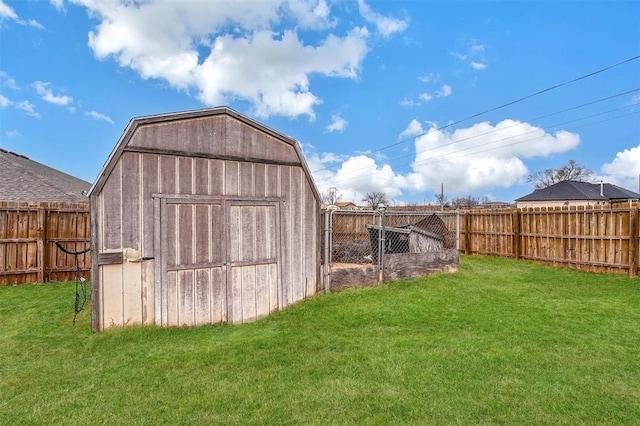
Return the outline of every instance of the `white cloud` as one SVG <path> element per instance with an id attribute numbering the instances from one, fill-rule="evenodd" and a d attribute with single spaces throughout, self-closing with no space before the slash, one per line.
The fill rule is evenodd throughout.
<path id="1" fill-rule="evenodd" d="M 485 45 L 479 44 L 474 40 L 473 40 L 470 46 L 469 51 L 470 55 L 475 56 L 475 55 L 482 54 L 485 50 Z"/>
<path id="2" fill-rule="evenodd" d="M 2 0 L 0 0 L 0 21 L 6 19 L 10 19 L 21 25 L 30 26 L 40 29 L 44 29 L 44 27 L 34 19 L 30 19 L 26 20 L 20 19 L 13 9 L 9 6 Z"/>
<path id="3" fill-rule="evenodd" d="M 631 99 L 631 104 L 634 105 L 638 105 L 636 104 L 640 103 L 640 94 L 635 94 L 637 95 L 633 95 Z"/>
<path id="4" fill-rule="evenodd" d="M 376 191 L 383 191 L 391 198 L 402 196 L 402 189 L 407 186 L 406 178 L 394 172 L 388 164 L 378 165 L 376 160 L 365 154 L 347 157 L 326 153 L 321 155 L 310 154 L 306 156 L 316 184 L 320 192 L 325 192 L 334 187 L 342 194 L 344 201 L 352 201 L 358 204 L 367 192 Z"/>
<path id="5" fill-rule="evenodd" d="M 209 56 L 203 64 L 194 70 L 200 91 L 199 98 L 207 104 L 221 104 L 225 94 L 238 96 L 253 103 L 256 114 L 261 117 L 267 117 L 273 114 L 294 117 L 300 115 L 315 117 L 313 107 L 323 102 L 311 92 L 309 86 L 309 75 L 315 73 L 331 77 L 357 78 L 360 64 L 367 50 L 365 40 L 356 35 L 349 35 L 342 38 L 330 35 L 316 47 L 304 46 L 294 31 L 286 31 L 279 40 L 275 38 L 273 33 L 265 30 L 257 32 L 250 38 L 234 38 L 230 35 L 222 36 L 217 39 Z"/>
<path id="6" fill-rule="evenodd" d="M 347 157 L 339 155 L 332 153 L 324 152 L 319 157 L 320 161 L 324 164 L 336 163 L 344 161 Z"/>
<path id="7" fill-rule="evenodd" d="M 437 92 L 438 97 L 447 97 L 451 95 L 452 93 L 452 89 L 450 85 L 445 84 L 441 87 L 441 91 Z"/>
<path id="8" fill-rule="evenodd" d="M 394 33 L 403 31 L 407 28 L 408 24 L 407 20 L 396 19 L 384 16 L 373 11 L 370 8 L 363 0 L 358 0 L 358 4 L 361 15 L 366 21 L 374 24 L 380 34 L 384 37 L 388 37 Z"/>
<path id="9" fill-rule="evenodd" d="M 320 192 L 324 192 L 330 188 L 334 180 L 334 172 L 331 170 L 333 166 L 346 160 L 346 157 L 341 156 L 334 153 L 326 153 L 318 154 L 311 152 L 307 152 L 305 149 L 305 159 L 317 185 Z"/>
<path id="10" fill-rule="evenodd" d="M 352 156 L 346 161 L 342 163 L 340 167 L 337 171 L 334 178 L 344 192 L 357 194 L 358 199 L 362 198 L 367 192 L 376 191 L 383 191 L 389 198 L 394 198 L 402 195 L 402 188 L 407 188 L 407 182 L 404 176 L 394 172 L 389 164 L 378 165 L 374 159 L 366 155 Z"/>
<path id="11" fill-rule="evenodd" d="M 439 80 L 439 76 L 436 74 L 430 73 L 428 74 L 423 76 L 419 76 L 418 79 L 420 81 L 426 83 L 432 82 L 436 82 Z"/>
<path id="12" fill-rule="evenodd" d="M 85 112 L 85 115 L 94 119 L 104 121 L 113 124 L 113 120 L 108 116 L 107 115 L 91 110 L 93 111 Z"/>
<path id="13" fill-rule="evenodd" d="M 64 11 L 65 10 L 64 1 L 62 0 L 50 0 L 50 4 L 54 6 L 56 9 L 60 11 Z"/>
<path id="14" fill-rule="evenodd" d="M 0 0 L 0 19 L 4 19 L 6 18 L 14 20 L 18 20 L 18 16 L 13 9 L 9 6 L 5 4 L 3 0 Z"/>
<path id="15" fill-rule="evenodd" d="M 0 107 L 5 108 L 13 104 L 13 102 L 4 96 L 0 94 Z"/>
<path id="16" fill-rule="evenodd" d="M 332 18 L 330 14 L 331 9 L 325 0 L 314 0 L 310 1 L 291 1 L 286 4 L 291 12 L 297 19 L 299 24 L 302 28 L 319 29 L 335 27 L 337 20 Z"/>
<path id="17" fill-rule="evenodd" d="M 559 131 L 553 134 L 529 124 L 513 120 L 503 120 L 494 126 L 488 123 L 481 123 L 449 133 L 437 129 L 436 123 L 427 123 L 432 126 L 428 133 L 418 119 L 413 119 L 399 135 L 399 139 L 415 137 L 415 156 L 407 173 L 399 173 L 392 168 L 388 159 L 372 158 L 372 154 L 362 154 L 347 158 L 325 154 L 321 156 L 312 154 L 308 155 L 316 183 L 322 191 L 334 186 L 343 194 L 348 194 L 347 200 L 353 198 L 357 203 L 369 191 L 383 191 L 392 199 L 402 196 L 405 191 L 422 193 L 439 190 L 441 184 L 445 185 L 447 194 L 462 196 L 499 187 L 507 187 L 522 182 L 530 172 L 522 160 L 565 152 L 575 148 L 580 142 L 579 136 L 565 131 Z"/>
<path id="18" fill-rule="evenodd" d="M 602 165 L 601 170 L 605 175 L 601 177 L 604 181 L 618 185 L 624 188 L 638 192 L 638 181 L 640 174 L 640 145 L 630 148 L 616 154 L 615 158 L 611 161 Z"/>
<path id="19" fill-rule="evenodd" d="M 6 73 L 2 71 L 0 71 L 0 81 L 2 81 L 2 85 L 7 87 L 15 91 L 15 90 L 19 90 L 19 88 L 16 81 L 12 78 Z"/>
<path id="20" fill-rule="evenodd" d="M 24 111 L 30 116 L 36 118 L 40 119 L 40 114 L 35 111 L 35 108 L 33 104 L 28 101 L 25 101 L 27 100 L 16 103 L 15 105 L 17 109 Z"/>
<path id="21" fill-rule="evenodd" d="M 266 118 L 272 115 L 315 117 L 314 107 L 323 101 L 311 90 L 310 75 L 318 75 L 331 78 L 358 79 L 362 62 L 368 51 L 366 27 L 352 26 L 348 32 L 341 35 L 330 33 L 314 43 L 299 38 L 298 29 L 314 30 L 332 28 L 336 21 L 326 0 L 273 0 L 251 1 L 223 0 L 212 2 L 190 0 L 165 2 L 157 0 L 138 2 L 119 0 L 104 2 L 93 0 L 72 0 L 88 9 L 100 22 L 89 34 L 89 45 L 98 59 L 114 58 L 120 66 L 134 69 L 143 79 L 154 78 L 165 80 L 174 88 L 191 93 L 206 105 L 218 105 L 234 99 L 242 99 L 250 102 L 256 115 Z M 282 29 L 283 23 L 290 24 L 293 29 Z"/>
<path id="22" fill-rule="evenodd" d="M 493 126 L 487 122 L 477 123 L 470 127 L 456 130 L 451 137 L 451 141 L 456 143 L 458 149 L 463 148 L 467 150 L 480 148 L 484 150 L 489 149 L 495 150 L 497 148 L 503 153 L 520 156 L 527 158 L 546 157 L 550 155 L 567 152 L 577 147 L 581 141 L 579 135 L 562 130 L 557 131 L 554 135 L 547 133 L 544 129 L 517 120 L 505 119 Z"/>
<path id="23" fill-rule="evenodd" d="M 415 136 L 424 132 L 423 128 L 421 124 L 417 119 L 413 119 L 406 128 L 402 131 L 398 137 L 398 140 L 402 140 L 410 137 Z"/>
<path id="24" fill-rule="evenodd" d="M 44 26 L 35 20 L 34 19 L 30 19 L 26 21 L 19 21 L 21 24 L 30 26 L 43 30 L 44 28 Z"/>
<path id="25" fill-rule="evenodd" d="M 52 90 L 50 88 L 51 84 L 48 82 L 35 81 L 34 86 L 36 91 L 41 97 L 44 101 L 60 106 L 65 106 L 69 104 L 73 101 L 73 98 L 65 95 L 54 95 Z"/>
<path id="26" fill-rule="evenodd" d="M 443 97 L 447 97 L 451 95 L 452 93 L 452 89 L 450 85 L 444 84 L 439 91 L 435 92 L 435 97 L 439 98 Z M 427 102 L 433 99 L 434 95 L 432 95 L 427 92 L 423 92 L 418 95 L 419 99 L 425 102 Z"/>
<path id="27" fill-rule="evenodd" d="M 415 144 L 416 156 L 412 166 L 414 171 L 406 177 L 413 188 L 417 190 L 436 187 L 443 182 L 452 192 L 467 193 L 494 187 L 508 187 L 521 181 L 529 171 L 521 159 L 526 158 L 542 157 L 571 150 L 579 144 L 579 136 L 565 131 L 558 131 L 553 135 L 529 124 L 513 120 L 504 120 L 493 126 L 487 122 L 481 123 L 449 133 L 432 128 L 429 132 L 417 138 Z"/>
<path id="28" fill-rule="evenodd" d="M 404 99 L 399 102 L 400 107 L 401 106 L 411 108 L 415 107 L 420 106 L 420 103 L 415 101 L 411 99 Z"/>
<path id="29" fill-rule="evenodd" d="M 476 40 L 464 40 L 463 42 L 465 45 L 464 49 L 464 53 L 452 52 L 451 54 L 456 57 L 463 62 L 467 62 L 470 67 L 476 70 L 482 70 L 487 68 L 486 60 L 485 55 L 486 45 L 478 43 Z"/>
<path id="30" fill-rule="evenodd" d="M 348 123 L 338 114 L 333 114 L 331 118 L 332 118 L 332 120 L 331 124 L 327 127 L 326 132 L 328 133 L 337 132 L 342 133 L 346 128 Z"/>
<path id="31" fill-rule="evenodd" d="M 12 137 L 17 137 L 21 135 L 19 131 L 17 130 L 9 130 L 5 132 L 6 136 L 9 137 L 14 138 Z"/>

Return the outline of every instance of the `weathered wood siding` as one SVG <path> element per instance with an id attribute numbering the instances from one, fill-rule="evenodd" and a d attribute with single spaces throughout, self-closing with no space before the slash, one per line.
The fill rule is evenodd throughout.
<path id="1" fill-rule="evenodd" d="M 293 146 L 261 131 L 251 127 L 229 116 L 219 115 L 220 116 L 193 118 L 194 119 L 171 121 L 140 127 L 132 137 L 128 145 L 129 149 L 139 148 L 141 150 L 164 151 L 192 157 L 205 156 L 223 157 L 252 160 L 280 162 L 299 163 L 299 158 Z"/>
<path id="2" fill-rule="evenodd" d="M 113 161 L 95 198 L 96 213 L 99 222 L 95 250 L 103 256 L 96 260 L 100 269 L 94 295 L 100 302 L 94 312 L 94 330 L 112 326 L 153 323 L 165 326 L 186 326 L 212 323 L 250 321 L 314 294 L 319 288 L 319 205 L 317 194 L 294 145 L 232 116 L 217 115 L 138 125 Z M 122 254 L 120 263 L 113 264 L 113 252 Z"/>
<path id="3" fill-rule="evenodd" d="M 422 234 L 418 232 L 411 232 L 409 235 L 409 253 L 421 253 L 439 251 L 444 250 L 444 237 L 439 238 L 436 236 L 431 237 L 427 235 Z"/>
<path id="4" fill-rule="evenodd" d="M 443 249 L 439 251 L 433 251 L 421 253 L 414 253 L 392 254 L 385 255 L 384 262 L 384 276 L 383 280 L 386 282 L 408 278 L 424 276 L 440 272 L 444 272 L 449 273 L 458 271 L 459 263 L 459 257 L 457 249 Z"/>

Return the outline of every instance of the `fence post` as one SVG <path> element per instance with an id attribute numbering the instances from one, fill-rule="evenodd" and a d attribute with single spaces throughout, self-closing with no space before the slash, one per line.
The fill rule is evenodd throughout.
<path id="1" fill-rule="evenodd" d="M 380 261 L 379 270 L 379 283 L 384 282 L 384 256 L 386 249 L 385 214 L 386 207 L 383 203 L 379 206 L 379 210 L 381 214 L 381 232 L 380 245 L 381 249 L 380 250 L 379 263 Z"/>
<path id="2" fill-rule="evenodd" d="M 330 264 L 331 260 L 330 256 L 331 250 L 330 246 L 331 242 L 330 237 L 331 223 L 330 225 L 331 214 L 329 208 L 324 211 L 325 238 L 324 261 L 324 268 L 323 275 L 324 293 L 328 293 L 330 290 Z"/>
<path id="3" fill-rule="evenodd" d="M 513 234 L 512 249 L 513 255 L 515 259 L 520 259 L 520 240 L 519 236 L 520 232 L 520 227 L 519 212 L 516 208 L 512 214 L 512 226 Z"/>
<path id="4" fill-rule="evenodd" d="M 456 212 L 456 249 L 459 253 L 460 249 L 460 212 L 459 208 Z"/>
<path id="5" fill-rule="evenodd" d="M 471 212 L 467 209 L 464 213 L 465 221 L 464 219 L 465 225 L 465 242 L 464 253 L 466 254 L 470 254 L 471 252 L 471 220 L 470 216 Z"/>
<path id="6" fill-rule="evenodd" d="M 37 276 L 37 282 L 44 283 L 46 276 L 45 272 L 46 270 L 46 252 L 47 240 L 46 219 L 47 213 L 45 208 L 39 207 L 37 210 Z"/>
<path id="7" fill-rule="evenodd" d="M 638 207 L 631 207 L 629 215 L 629 234 L 630 240 L 629 249 L 629 275 L 633 277 L 637 276 L 638 270 L 638 239 L 638 230 L 640 226 L 639 221 L 638 211 Z"/>

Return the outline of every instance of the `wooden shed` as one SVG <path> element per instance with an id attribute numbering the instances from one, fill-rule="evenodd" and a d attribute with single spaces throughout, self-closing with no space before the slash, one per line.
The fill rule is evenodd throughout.
<path id="1" fill-rule="evenodd" d="M 95 332 L 108 327 L 138 324 L 156 324 L 162 326 L 189 326 L 227 322 L 236 323 L 250 321 L 315 294 L 320 288 L 320 203 L 319 196 L 297 141 L 225 107 L 133 118 L 117 143 L 89 192 L 92 218 L 92 326 Z"/>

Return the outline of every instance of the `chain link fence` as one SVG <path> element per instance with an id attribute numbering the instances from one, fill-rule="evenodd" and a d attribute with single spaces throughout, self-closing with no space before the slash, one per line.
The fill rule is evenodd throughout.
<path id="1" fill-rule="evenodd" d="M 377 269 L 383 268 L 385 255 L 417 253 L 434 253 L 459 249 L 459 216 L 457 212 L 410 212 L 375 210 L 327 210 L 325 214 L 325 237 L 323 241 L 323 259 L 327 276 L 338 268 L 351 268 L 371 266 Z M 383 274 L 380 274 L 379 282 L 383 280 Z"/>

